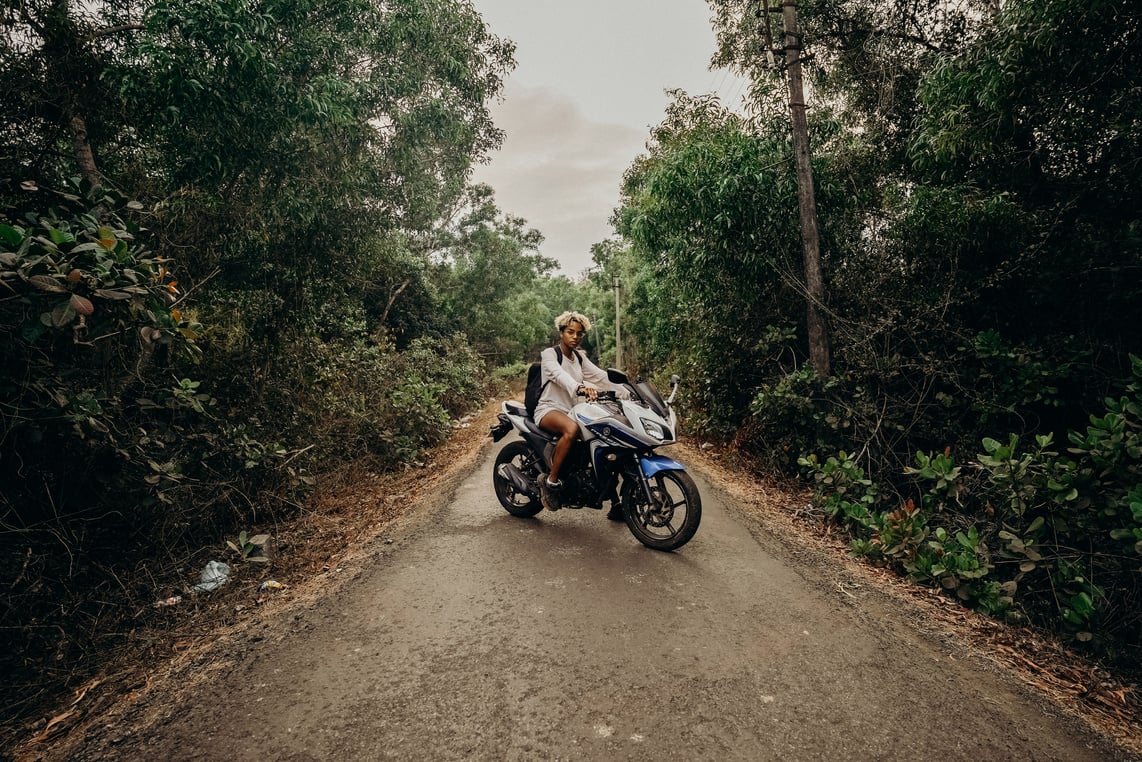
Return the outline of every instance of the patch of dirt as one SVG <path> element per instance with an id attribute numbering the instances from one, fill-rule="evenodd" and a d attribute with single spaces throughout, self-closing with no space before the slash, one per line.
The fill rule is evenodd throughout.
<path id="1" fill-rule="evenodd" d="M 88 737 L 98 734 L 114 746 L 139 728 L 159 722 L 172 711 L 168 700 L 224 673 L 225 664 L 359 576 L 372 561 L 452 495 L 461 474 L 474 466 L 488 440 L 487 431 L 499 410 L 498 400 L 459 424 L 448 441 L 434 450 L 423 466 L 400 474 L 376 474 L 365 461 L 325 476 L 311 507 L 293 522 L 276 527 L 270 564 L 239 564 L 229 585 L 216 592 L 164 609 L 172 618 L 167 627 L 131 633 L 132 646 L 74 694 L 71 701 L 23 730 L 23 741 L 11 751 L 15 760 L 71 759 Z M 718 488 L 730 495 L 762 543 L 778 543 L 782 551 L 812 562 L 818 568 L 836 569 L 835 584 L 843 594 L 859 587 L 878 590 L 909 610 L 919 630 L 956 642 L 1020 677 L 1063 711 L 1074 715 L 1142 758 L 1142 699 L 1136 686 L 1122 684 L 1088 660 L 1040 634 L 982 617 L 935 591 L 914 585 L 887 570 L 863 564 L 848 555 L 846 542 L 807 508 L 811 495 L 795 487 L 759 478 L 731 452 L 684 442 L 677 446 L 680 456 L 716 478 Z M 273 578 L 282 588 L 260 592 L 260 583 Z"/>
<path id="2" fill-rule="evenodd" d="M 763 535 L 779 542 L 786 551 L 800 557 L 817 556 L 817 566 L 832 565 L 840 574 L 836 583 L 843 593 L 847 584 L 875 588 L 907 607 L 919 628 L 946 639 L 953 639 L 1028 684 L 1059 709 L 1073 715 L 1133 754 L 1142 757 L 1142 693 L 1137 685 L 1123 683 L 1093 661 L 1050 636 L 1025 627 L 1014 627 L 966 608 L 939 590 L 918 585 L 886 569 L 860 562 L 848 552 L 848 541 L 821 520 L 821 513 L 810 510 L 811 493 L 792 484 L 780 485 L 751 476 L 751 469 L 731 451 L 684 442 L 678 445 L 685 458 L 717 477 L 718 486 L 733 497 L 739 508 L 749 516 Z"/>

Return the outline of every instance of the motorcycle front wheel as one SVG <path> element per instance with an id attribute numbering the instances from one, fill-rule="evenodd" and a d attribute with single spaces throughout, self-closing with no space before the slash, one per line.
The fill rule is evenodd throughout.
<path id="1" fill-rule="evenodd" d="M 542 505 L 536 497 L 528 493 L 518 491 L 513 483 L 500 473 L 501 464 L 510 464 L 517 468 L 528 480 L 534 480 L 537 474 L 534 465 L 534 455 L 524 441 L 513 441 L 504 446 L 497 456 L 493 470 L 493 486 L 498 499 L 502 506 L 511 514 L 518 517 L 528 517 L 533 516 L 542 510 Z"/>
<path id="2" fill-rule="evenodd" d="M 677 549 L 692 539 L 698 528 L 701 517 L 701 497 L 692 479 L 685 471 L 664 470 L 649 478 L 650 498 L 639 479 L 624 478 L 622 489 L 622 498 L 626 523 L 634 536 L 646 546 L 656 550 L 668 551 Z"/>

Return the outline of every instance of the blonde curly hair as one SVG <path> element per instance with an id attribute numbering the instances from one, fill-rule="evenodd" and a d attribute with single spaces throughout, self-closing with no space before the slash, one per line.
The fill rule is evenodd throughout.
<path id="1" fill-rule="evenodd" d="M 557 331 L 561 333 L 571 322 L 577 322 L 582 326 L 584 331 L 589 331 L 591 328 L 591 321 L 584 315 L 575 311 L 566 311 L 561 314 L 555 319 L 554 324 Z"/>

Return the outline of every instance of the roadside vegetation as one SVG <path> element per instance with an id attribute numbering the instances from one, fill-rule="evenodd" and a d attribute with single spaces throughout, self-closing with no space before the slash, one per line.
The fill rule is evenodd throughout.
<path id="1" fill-rule="evenodd" d="M 1129 2 L 1082 3 L 1065 0 L 924 3 L 804 2 L 798 7 L 813 94 L 810 120 L 832 366 L 827 375 L 810 368 L 805 315 L 806 291 L 785 84 L 781 72 L 768 66 L 758 5 L 714 1 L 721 61 L 753 77 L 755 110 L 744 117 L 708 97 L 677 93 L 666 120 L 653 131 L 647 152 L 630 166 L 613 222 L 620 236 L 596 257 L 600 284 L 617 274 L 626 285 L 628 356 L 687 377 L 685 417 L 694 433 L 735 444 L 770 472 L 812 482 L 820 517 L 849 531 L 852 550 L 1002 619 L 1051 631 L 1137 680 L 1142 657 L 1142 293 L 1142 94 L 1142 12 Z"/>
<path id="2" fill-rule="evenodd" d="M 852 550 L 1000 618 L 1051 632 L 1137 678 L 1142 646 L 1142 221 L 1142 10 L 1125 1 L 1034 0 L 884 3 L 850 0 L 799 4 L 813 97 L 810 121 L 832 367 L 827 375 L 810 369 L 797 191 L 782 71 L 768 67 L 754 5 L 710 0 L 723 63 L 752 77 L 752 107 L 746 117 L 707 96 L 680 93 L 625 176 L 612 238 L 593 247 L 595 268 L 572 282 L 541 252 L 542 235 L 496 205 L 494 189 L 470 185 L 471 168 L 502 140 L 486 109 L 512 65 L 512 42 L 494 36 L 466 2 L 141 2 L 6 6 L 0 45 L 0 652 L 0 724 L 12 728 L 96 673 L 101 659 L 129 632 L 160 620 L 156 591 L 192 586 L 206 561 L 258 558 L 257 535 L 306 511 L 322 476 L 363 458 L 378 472 L 410 468 L 550 341 L 550 319 L 571 307 L 596 317 L 591 354 L 614 363 L 614 281 L 621 284 L 624 365 L 652 377 L 681 374 L 683 417 L 691 435 L 732 444 L 766 472 L 815 484 L 820 518 L 850 532 Z"/>
<path id="3" fill-rule="evenodd" d="M 0 724 L 8 731 L 99 671 L 102 658 L 150 626 L 162 627 L 161 599 L 195 584 L 208 561 L 259 558 L 253 539 L 306 510 L 319 478 L 361 458 L 377 471 L 407 469 L 450 433 L 455 421 L 487 401 L 490 368 L 524 359 L 553 315 L 577 302 L 577 288 L 538 252 L 542 236 L 496 206 L 492 189 L 469 185 L 470 169 L 502 140 L 486 111 L 512 64 L 512 43 L 492 35 L 464 2 L 233 3 L 217 0 L 23 4 L 5 6 L 0 53 L 0 414 Z"/>

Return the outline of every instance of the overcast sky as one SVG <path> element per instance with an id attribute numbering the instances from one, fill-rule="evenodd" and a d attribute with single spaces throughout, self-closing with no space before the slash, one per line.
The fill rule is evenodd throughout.
<path id="1" fill-rule="evenodd" d="M 664 90 L 678 88 L 693 94 L 718 92 L 727 105 L 736 105 L 743 91 L 742 82 L 727 72 L 707 69 L 715 45 L 708 4 L 703 0 L 471 0 L 493 34 L 515 41 L 517 67 L 507 81 L 503 101 L 491 106 L 496 125 L 507 132 L 503 148 L 476 170 L 475 180 L 494 186 L 500 210 L 523 218 L 546 237 L 541 252 L 560 261 L 562 272 L 574 278 L 591 265 L 589 247 L 613 234 L 607 220 L 617 204 L 622 174 L 644 147 L 651 128 L 661 122 L 669 99 Z"/>

